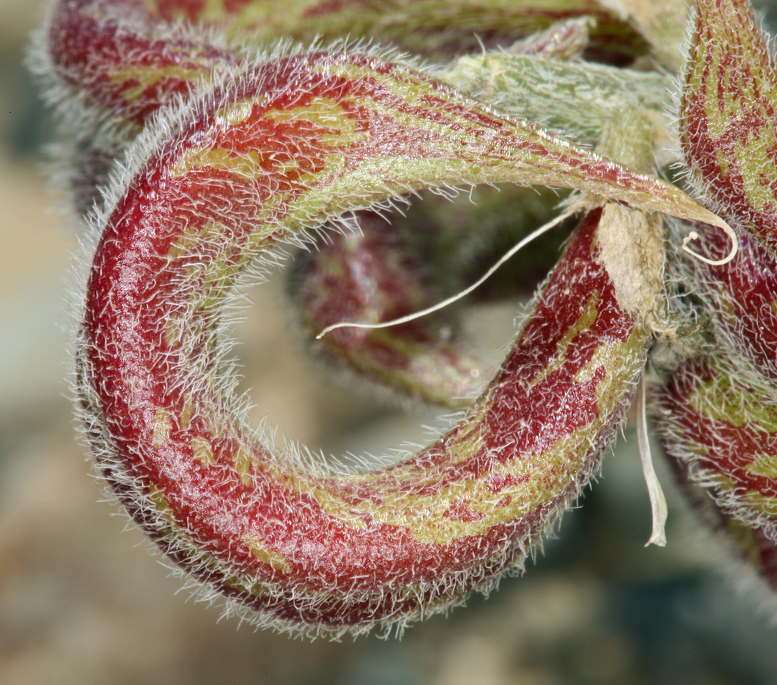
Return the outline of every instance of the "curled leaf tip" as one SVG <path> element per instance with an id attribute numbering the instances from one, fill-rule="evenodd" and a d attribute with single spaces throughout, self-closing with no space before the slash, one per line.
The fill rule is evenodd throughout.
<path id="1" fill-rule="evenodd" d="M 731 262 L 735 257 L 739 248 L 739 243 L 736 235 L 732 228 L 723 220 L 719 220 L 715 225 L 722 229 L 730 239 L 731 247 L 729 254 L 721 260 L 712 260 L 700 254 L 688 247 L 688 243 L 698 240 L 700 237 L 697 231 L 692 231 L 683 239 L 682 246 L 683 250 L 698 260 L 712 266 L 722 266 Z"/>

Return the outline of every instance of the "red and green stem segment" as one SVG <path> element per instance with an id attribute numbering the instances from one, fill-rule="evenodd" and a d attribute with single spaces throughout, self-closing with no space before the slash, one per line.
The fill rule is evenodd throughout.
<path id="1" fill-rule="evenodd" d="M 600 246 L 613 241 L 601 204 L 610 203 L 726 226 L 676 187 L 628 169 L 447 89 L 425 73 L 383 60 L 379 51 L 281 49 L 248 60 L 248 49 L 213 40 L 212 28 L 251 44 L 264 31 L 294 37 L 293 27 L 275 30 L 267 12 L 276 2 L 236 2 L 231 5 L 101 0 L 61 0 L 47 30 L 52 71 L 105 118 L 143 130 L 126 151 L 127 167 L 114 174 L 95 224 L 97 243 L 87 281 L 77 357 L 80 403 L 98 467 L 134 519 L 183 570 L 257 616 L 258 624 L 332 635 L 406 623 L 460 602 L 473 589 L 488 591 L 503 572 L 520 567 L 529 547 L 579 493 L 595 470 L 634 392 L 652 339 L 638 312 L 625 311 Z M 249 429 L 229 392 L 231 380 L 223 370 L 223 314 L 233 292 L 278 244 L 298 241 L 325 223 L 426 188 L 503 182 L 569 188 L 587 193 L 586 213 L 497 375 L 454 428 L 413 459 L 381 471 L 353 473 L 303 467 L 295 455 L 276 452 L 268 439 Z M 450 3 L 458 20 L 447 37 L 438 35 L 441 3 L 419 1 L 416 13 L 400 13 L 400 33 L 379 21 L 395 3 L 317 3 L 287 2 L 288 16 L 320 34 L 341 34 L 337 18 L 351 17 L 350 34 L 367 35 L 433 36 L 428 53 L 449 54 L 461 33 L 488 26 L 509 28 L 510 13 L 482 12 L 480 2 Z M 510 3 L 495 4 L 540 21 L 526 24 L 528 32 L 565 18 L 607 12 L 594 0 Z M 421 347 L 434 356 L 442 349 L 419 325 Z M 401 294 L 389 298 L 390 307 L 413 304 Z M 453 368 L 462 358 L 458 350 L 441 368 Z M 625 40 L 626 53 L 639 41 Z"/>
<path id="2" fill-rule="evenodd" d="M 411 73 L 358 56 L 310 55 L 262 66 L 250 77 L 226 86 L 180 118 L 107 213 L 89 277 L 79 356 L 82 401 L 100 467 L 134 517 L 172 558 L 210 586 L 260 612 L 260 621 L 285 626 L 298 623 L 336 630 L 411 620 L 459 601 L 472 587 L 488 588 L 499 573 L 521 561 L 529 544 L 585 484 L 629 400 L 644 362 L 649 334 L 619 307 L 612 282 L 597 259 L 596 236 L 600 210 L 594 210 L 583 223 L 499 374 L 457 427 L 410 462 L 373 474 L 330 475 L 297 469 L 251 433 L 234 413 L 218 376 L 217 328 L 225 298 L 243 271 L 267 248 L 325 217 L 392 196 L 396 189 L 464 180 L 503 180 L 529 174 L 520 167 L 538 146 L 557 145 L 543 136 L 517 130 L 513 123 L 451 101 L 447 92 Z M 564 179 L 554 156 L 544 172 Z M 606 170 L 615 166 L 590 158 L 583 165 Z M 557 153 L 578 154 L 564 145 Z M 419 96 L 408 100 L 408 87 Z"/>

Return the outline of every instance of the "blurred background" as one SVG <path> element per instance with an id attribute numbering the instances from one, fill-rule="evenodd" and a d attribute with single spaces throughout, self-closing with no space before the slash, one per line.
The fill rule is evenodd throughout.
<path id="1" fill-rule="evenodd" d="M 558 539 L 549 541 L 523 578 L 507 578 L 488 600 L 474 596 L 466 607 L 411 628 L 401 640 L 370 637 L 339 642 L 294 640 L 220 618 L 220 608 L 195 603 L 149 550 L 144 538 L 107 502 L 92 476 L 86 448 L 77 441 L 68 394 L 69 260 L 77 248 L 74 225 L 51 209 L 57 200 L 47 189 L 44 148 L 53 127 L 23 62 L 29 33 L 42 18 L 41 0 L 0 0 L 0 537 L 0 685 L 161 683 L 168 684 L 272 683 L 282 685 L 416 685 L 565 685 L 610 684 L 755 685 L 777 683 L 777 633 L 755 612 L 753 601 L 739 595 L 709 570 L 706 552 L 675 505 L 671 505 L 667 548 L 643 548 L 650 531 L 650 511 L 632 427 L 628 429 L 580 508 L 565 515 Z M 265 415 L 286 434 L 327 451 L 380 451 L 403 440 L 422 440 L 429 414 L 406 416 L 331 384 L 320 368 L 305 358 L 289 329 L 281 286 L 274 281 L 250 294 L 255 302 L 238 328 L 245 389 L 251 389 L 255 421 Z M 473 330 L 490 331 L 493 352 L 510 337 L 514 304 L 486 306 L 467 319 Z M 761 2 L 768 19 L 777 19 L 777 13 Z"/>

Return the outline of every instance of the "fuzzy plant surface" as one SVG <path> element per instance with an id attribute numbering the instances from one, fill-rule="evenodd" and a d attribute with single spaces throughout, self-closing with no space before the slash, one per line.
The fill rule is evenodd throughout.
<path id="1" fill-rule="evenodd" d="M 504 573 L 522 573 L 526 557 L 595 476 L 639 387 L 651 397 L 652 420 L 688 500 L 737 565 L 737 573 L 766 595 L 777 590 L 777 77 L 773 55 L 747 0 L 619 0 L 57 0 L 36 40 L 35 66 L 63 125 L 59 178 L 86 230 L 74 363 L 76 404 L 98 473 L 135 522 L 205 597 L 224 596 L 227 609 L 265 627 L 312 636 L 394 630 L 462 603 L 473 590 L 488 594 Z M 270 433 L 249 426 L 245 405 L 236 398 L 227 322 L 239 287 L 262 278 L 296 246 L 309 247 L 322 238 L 294 271 L 291 300 L 310 349 L 401 397 L 459 410 L 449 430 L 416 455 L 375 463 L 322 462 L 299 450 L 276 448 Z M 458 287 L 475 254 L 507 232 L 517 243 L 545 222 L 570 225 L 568 239 L 493 378 L 449 310 L 410 320 Z M 485 201 L 469 214 L 448 210 L 438 199 L 465 187 Z M 568 190 L 564 204 L 533 200 L 522 187 Z M 652 541 L 662 545 L 662 494 L 650 477 L 656 522 Z M 414 195 L 425 197 L 420 215 L 391 213 Z M 479 189 L 493 184 L 514 184 L 496 197 Z"/>

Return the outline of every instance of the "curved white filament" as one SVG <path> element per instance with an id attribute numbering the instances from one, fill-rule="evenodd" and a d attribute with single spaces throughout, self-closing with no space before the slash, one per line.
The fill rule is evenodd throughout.
<path id="1" fill-rule="evenodd" d="M 732 228 L 726 223 L 721 220 L 717 225 L 727 234 L 731 242 L 731 249 L 728 255 L 724 258 L 720 260 L 711 260 L 699 254 L 693 250 L 687 247 L 688 243 L 699 239 L 700 237 L 696 231 L 691 231 L 683 240 L 682 245 L 682 249 L 700 261 L 713 266 L 722 266 L 732 261 L 738 252 L 738 239 Z"/>
<path id="2" fill-rule="evenodd" d="M 645 388 L 646 383 L 643 377 L 640 386 L 640 391 L 638 403 L 638 424 L 637 428 L 638 442 L 643 471 L 651 503 L 652 517 L 652 531 L 651 536 L 645 546 L 652 544 L 663 547 L 666 543 L 665 525 L 667 517 L 667 506 L 665 497 L 653 466 L 649 442 L 647 427 Z"/>
<path id="3" fill-rule="evenodd" d="M 349 327 L 367 329 L 376 329 L 385 328 L 409 322 L 437 311 L 453 303 L 469 294 L 486 281 L 500 267 L 526 245 L 554 227 L 573 214 L 575 210 L 568 210 L 534 231 L 514 246 L 506 253 L 475 283 L 453 296 L 431 307 L 390 321 L 374 324 L 343 322 L 331 325 L 322 330 L 315 338 L 320 339 L 330 331 L 340 328 Z"/>

